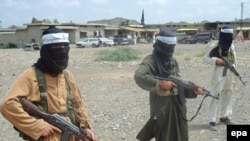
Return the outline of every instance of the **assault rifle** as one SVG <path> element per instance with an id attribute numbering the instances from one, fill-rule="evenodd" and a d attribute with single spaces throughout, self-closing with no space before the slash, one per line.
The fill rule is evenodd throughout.
<path id="1" fill-rule="evenodd" d="M 223 76 L 227 75 L 226 74 L 227 69 L 228 69 L 237 76 L 242 83 L 244 86 L 246 82 L 243 82 L 241 77 L 239 73 L 238 73 L 236 69 L 233 65 L 233 64 L 229 62 L 226 58 L 227 57 L 223 57 L 222 55 L 221 59 L 224 61 L 225 65 L 225 69 L 223 71 Z"/>
<path id="2" fill-rule="evenodd" d="M 161 80 L 164 80 L 171 81 L 178 85 L 183 87 L 184 88 L 190 89 L 193 90 L 199 88 L 201 88 L 204 92 L 205 95 L 198 108 L 195 115 L 189 120 L 183 117 L 184 120 L 188 121 L 192 121 L 198 114 L 204 101 L 207 96 L 209 96 L 215 99 L 219 99 L 219 93 L 217 96 L 211 95 L 210 91 L 207 90 L 201 87 L 190 81 L 186 81 L 182 79 L 179 77 L 173 76 L 175 75 L 171 75 L 167 78 L 159 77 L 158 76 L 154 76 L 154 78 Z M 184 94 L 185 93 L 179 93 L 179 98 L 181 102 L 181 103 L 185 103 L 186 101 Z"/>
<path id="3" fill-rule="evenodd" d="M 92 141 L 87 137 L 87 133 L 88 134 L 86 130 L 82 128 L 79 128 L 73 124 L 65 120 L 64 118 L 57 114 L 50 114 L 43 112 L 42 111 L 38 109 L 38 107 L 31 102 L 24 98 L 20 98 L 19 101 L 20 101 L 22 105 L 24 110 L 32 116 L 38 117 L 43 119 L 47 122 L 59 128 L 63 132 L 62 136 L 61 141 L 69 141 L 69 139 L 71 135 L 75 135 L 77 138 L 82 140 L 83 141 Z"/>
<path id="4" fill-rule="evenodd" d="M 180 86 L 184 87 L 185 88 L 195 90 L 193 89 L 201 88 L 204 92 L 206 96 L 209 96 L 216 99 L 220 99 L 219 98 L 218 96 L 211 95 L 210 91 L 207 90 L 201 87 L 190 81 L 186 81 L 182 79 L 179 77 L 173 76 L 175 75 L 171 75 L 167 78 L 159 77 L 158 76 L 154 76 L 154 78 L 161 80 L 165 80 L 174 82 L 175 83 Z M 186 102 L 184 94 L 180 93 L 179 96 L 180 99 L 182 103 L 185 103 Z"/>

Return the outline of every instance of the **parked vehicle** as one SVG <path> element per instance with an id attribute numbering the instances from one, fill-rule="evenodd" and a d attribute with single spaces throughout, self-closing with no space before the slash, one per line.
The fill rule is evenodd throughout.
<path id="1" fill-rule="evenodd" d="M 197 39 L 199 43 L 207 43 L 211 40 L 212 36 L 210 32 L 204 32 L 202 33 L 198 33 L 197 35 Z"/>
<path id="2" fill-rule="evenodd" d="M 187 36 L 179 38 L 177 42 L 180 44 L 192 44 L 201 43 L 206 44 L 210 41 L 211 37 L 209 33 L 198 33 L 197 35 L 191 36 Z"/>
<path id="3" fill-rule="evenodd" d="M 99 47 L 100 43 L 98 39 L 99 38 L 87 38 L 82 41 L 76 43 L 76 46 L 79 47 L 87 47 L 85 46 Z"/>
<path id="4" fill-rule="evenodd" d="M 178 32 L 180 33 L 175 33 L 177 40 L 178 41 L 182 39 L 183 38 L 187 37 L 186 33 L 184 32 Z"/>
<path id="5" fill-rule="evenodd" d="M 98 38 L 99 42 L 99 45 L 108 46 L 113 46 L 114 45 L 114 41 L 112 39 L 104 38 Z"/>
<path id="6" fill-rule="evenodd" d="M 191 36 L 181 36 L 183 37 L 179 37 L 177 40 L 177 43 L 182 44 L 187 44 L 187 39 L 191 38 Z"/>
<path id="7" fill-rule="evenodd" d="M 130 43 L 128 39 L 128 38 L 121 36 L 114 36 L 113 39 L 115 45 L 129 45 Z"/>
<path id="8" fill-rule="evenodd" d="M 192 36 L 188 38 L 186 38 L 186 42 L 184 43 L 189 44 L 196 44 L 198 41 L 197 36 Z"/>
<path id="9" fill-rule="evenodd" d="M 38 43 L 29 43 L 24 45 L 24 50 L 27 51 L 40 50 L 41 48 L 40 44 Z"/>

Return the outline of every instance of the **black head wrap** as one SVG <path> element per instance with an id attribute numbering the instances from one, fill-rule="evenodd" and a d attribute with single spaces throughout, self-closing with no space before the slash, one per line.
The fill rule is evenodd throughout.
<path id="1" fill-rule="evenodd" d="M 233 39 L 233 30 L 232 28 L 228 26 L 225 26 L 221 28 L 219 34 L 219 40 L 218 44 L 221 49 L 221 56 L 227 56 L 229 48 L 231 47 Z"/>
<path id="2" fill-rule="evenodd" d="M 67 68 L 69 56 L 69 47 L 68 34 L 63 31 L 64 30 L 59 29 L 54 26 L 51 26 L 43 32 L 42 37 L 43 35 L 43 44 L 40 53 L 40 57 L 37 62 L 37 63 L 33 64 L 37 67 L 43 72 L 49 73 L 53 76 L 55 76 L 60 73 L 65 69 Z M 58 45 L 64 45 L 64 48 L 55 48 L 52 46 L 56 46 Z"/>
<path id="3" fill-rule="evenodd" d="M 171 73 L 172 75 L 173 63 L 173 58 L 174 48 L 176 44 L 176 38 L 175 33 L 171 32 L 173 31 L 167 30 L 166 29 L 160 31 L 156 38 L 156 40 L 153 46 L 154 48 L 153 54 L 154 60 L 157 66 L 157 70 L 158 70 L 160 76 L 164 77 L 168 77 Z"/>
<path id="4" fill-rule="evenodd" d="M 217 46 L 211 50 L 211 52 L 209 54 L 210 57 L 219 57 L 224 56 L 225 58 L 228 54 L 230 48 L 232 44 L 233 36 L 233 29 L 231 27 L 225 26 L 226 27 L 222 27 L 219 32 L 218 46 Z"/>
<path id="5" fill-rule="evenodd" d="M 176 44 L 176 38 L 175 34 L 171 31 L 167 30 L 161 30 L 159 34 L 157 35 L 156 40 L 153 46 L 154 48 L 154 50 L 157 55 L 158 56 L 162 59 L 166 61 L 167 61 L 171 60 L 174 50 L 174 48 Z"/>

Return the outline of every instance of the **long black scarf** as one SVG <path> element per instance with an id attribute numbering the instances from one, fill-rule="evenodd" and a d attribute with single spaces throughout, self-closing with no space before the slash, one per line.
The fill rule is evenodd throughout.
<path id="1" fill-rule="evenodd" d="M 69 46 L 67 46 L 64 48 L 52 48 L 51 45 L 45 45 L 41 48 L 40 57 L 36 63 L 34 65 L 38 68 L 43 72 L 45 72 L 50 74 L 53 76 L 55 76 L 62 72 L 63 70 L 67 68 L 68 64 L 69 55 Z"/>
<path id="2" fill-rule="evenodd" d="M 166 78 L 170 75 L 173 74 L 172 70 L 173 72 L 172 66 L 173 68 L 172 63 L 172 61 L 170 60 L 166 61 L 162 59 L 157 55 L 156 51 L 153 51 L 153 57 L 154 61 L 156 64 L 156 69 L 159 76 L 162 77 Z"/>

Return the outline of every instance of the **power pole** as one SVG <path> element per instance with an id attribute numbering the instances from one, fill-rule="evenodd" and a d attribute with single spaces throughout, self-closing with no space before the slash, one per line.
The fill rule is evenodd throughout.
<path id="1" fill-rule="evenodd" d="M 244 42 L 244 35 L 242 27 L 243 29 L 243 1 L 241 4 L 241 16 L 240 25 L 240 29 L 237 35 L 237 40 L 240 41 Z"/>
<path id="2" fill-rule="evenodd" d="M 243 1 L 241 4 L 241 15 L 240 28 L 242 31 L 243 21 Z"/>

